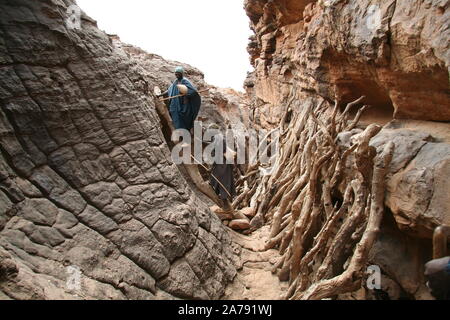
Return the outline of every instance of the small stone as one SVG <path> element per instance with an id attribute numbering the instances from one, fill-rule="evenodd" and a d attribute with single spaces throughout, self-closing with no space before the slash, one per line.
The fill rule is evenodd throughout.
<path id="1" fill-rule="evenodd" d="M 250 228 L 250 224 L 248 220 L 240 219 L 236 220 L 234 220 L 229 223 L 229 227 L 234 230 L 245 230 Z"/>
<path id="2" fill-rule="evenodd" d="M 240 212 L 246 216 L 250 218 L 254 217 L 256 214 L 256 213 L 255 209 L 250 207 L 247 207 L 240 210 Z"/>

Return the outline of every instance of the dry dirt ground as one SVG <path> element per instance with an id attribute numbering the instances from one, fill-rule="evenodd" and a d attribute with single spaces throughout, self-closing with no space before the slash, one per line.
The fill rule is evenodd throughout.
<path id="1" fill-rule="evenodd" d="M 234 251 L 239 255 L 240 260 L 238 273 L 233 282 L 229 284 L 222 299 L 227 300 L 278 300 L 283 293 L 287 290 L 288 282 L 280 282 L 277 276 L 271 273 L 271 269 L 280 257 L 278 251 L 273 249 L 265 251 L 264 246 L 270 231 L 268 225 L 247 236 L 243 235 L 231 230 L 229 230 L 233 240 Z"/>

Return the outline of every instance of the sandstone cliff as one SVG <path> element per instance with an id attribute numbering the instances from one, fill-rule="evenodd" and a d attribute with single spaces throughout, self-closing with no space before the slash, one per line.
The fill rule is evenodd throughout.
<path id="1" fill-rule="evenodd" d="M 420 0 L 398 1 L 349 1 L 331 0 L 327 1 L 291 0 L 268 1 L 264 0 L 247 0 L 245 6 L 255 33 L 248 48 L 255 71 L 256 79 L 253 83 L 256 96 L 264 102 L 274 105 L 288 102 L 292 94 L 300 98 L 311 91 L 329 100 L 338 99 L 343 102 L 349 102 L 364 94 L 368 97 L 366 103 L 372 105 L 373 114 L 387 119 L 411 119 L 450 121 L 450 98 L 448 90 L 450 49 L 448 42 L 450 36 L 448 4 L 447 0 L 424 1 Z M 291 93 L 291 83 L 296 84 L 296 92 Z"/>
<path id="2" fill-rule="evenodd" d="M 357 129 L 344 134 L 338 142 L 345 144 L 344 140 L 362 132 L 370 124 L 376 123 L 385 127 L 370 143 L 380 153 L 389 141 L 395 144 L 393 159 L 388 172 L 384 220 L 381 233 L 370 254 L 370 262 L 381 266 L 386 291 L 391 298 L 430 298 L 423 281 L 423 265 L 431 256 L 431 236 L 434 228 L 441 224 L 450 224 L 449 190 L 450 150 L 449 138 L 450 102 L 449 79 L 450 56 L 449 1 L 443 0 L 376 1 L 246 0 L 245 6 L 254 34 L 247 48 L 256 71 L 247 78 L 245 85 L 255 107 L 256 125 L 275 128 L 283 117 L 287 125 L 307 109 L 319 105 L 323 99 L 331 112 L 335 99 L 341 112 L 348 103 L 364 95 L 365 99 L 352 112 L 353 117 L 363 105 L 371 106 L 363 115 Z"/>
<path id="3" fill-rule="evenodd" d="M 110 299 L 218 298 L 223 294 L 225 285 L 235 276 L 230 238 L 219 220 L 194 194 L 171 159 L 169 150 L 162 134 L 153 98 L 147 94 L 160 77 L 158 56 L 145 72 L 154 74 L 154 79 L 145 79 L 137 70 L 136 61 L 119 52 L 107 35 L 97 29 L 95 21 L 82 14 L 82 30 L 66 28 L 67 8 L 74 1 L 40 0 L 7 0 L 0 2 L 0 299 L 59 299 L 63 298 Z M 67 282 L 75 269 L 81 272 L 80 287 L 68 287 Z"/>

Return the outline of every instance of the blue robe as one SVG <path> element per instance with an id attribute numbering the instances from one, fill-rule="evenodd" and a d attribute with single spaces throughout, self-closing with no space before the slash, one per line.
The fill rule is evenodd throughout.
<path id="1" fill-rule="evenodd" d="M 175 80 L 168 90 L 169 97 L 178 95 L 180 94 L 177 85 L 182 84 L 188 88 L 188 92 L 186 96 L 171 99 L 169 109 L 175 129 L 184 129 L 189 130 L 194 127 L 194 122 L 198 115 L 200 109 L 201 103 L 201 98 L 196 89 L 189 80 L 183 78 L 181 81 Z"/>

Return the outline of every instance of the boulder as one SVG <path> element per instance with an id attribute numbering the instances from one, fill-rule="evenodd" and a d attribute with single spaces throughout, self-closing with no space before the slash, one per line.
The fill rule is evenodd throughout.
<path id="1" fill-rule="evenodd" d="M 393 118 L 444 121 L 450 121 L 450 98 L 448 94 L 449 32 L 444 26 L 450 17 L 446 1 L 425 1 L 420 0 L 402 1 L 389 0 L 375 3 L 369 0 L 332 1 L 286 0 L 265 1 L 261 0 L 245 0 L 245 8 L 255 34 L 250 38 L 248 49 L 255 70 L 246 81 L 246 90 L 254 99 L 256 123 L 266 127 L 276 126 L 285 111 L 285 106 L 292 98 L 291 107 L 298 108 L 307 98 L 319 96 L 333 101 L 337 99 L 343 103 L 350 102 L 363 95 L 367 97 L 364 103 L 372 106 L 363 118 L 384 124 Z"/>
<path id="2" fill-rule="evenodd" d="M 229 227 L 234 230 L 246 230 L 250 228 L 250 224 L 248 220 L 243 219 L 239 219 L 237 220 L 233 220 L 229 223 Z"/>

